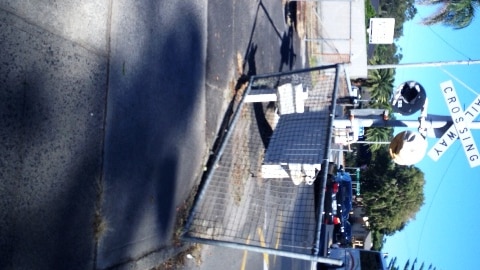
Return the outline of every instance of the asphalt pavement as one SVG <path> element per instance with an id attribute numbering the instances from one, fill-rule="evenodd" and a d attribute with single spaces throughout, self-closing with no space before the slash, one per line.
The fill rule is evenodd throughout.
<path id="1" fill-rule="evenodd" d="M 298 68 L 301 64 L 298 39 L 293 28 L 286 24 L 283 4 L 278 1 L 135 1 L 131 0 L 81 1 L 22 1 L 0 0 L 0 121 L 1 125 L 0 164 L 0 208 L 0 269 L 150 269 L 175 252 L 172 241 L 177 210 L 185 202 L 198 180 L 235 85 L 242 74 L 263 74 Z"/>

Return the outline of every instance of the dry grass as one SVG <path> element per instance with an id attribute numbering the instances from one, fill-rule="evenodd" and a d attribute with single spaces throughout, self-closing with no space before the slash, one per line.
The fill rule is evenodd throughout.
<path id="1" fill-rule="evenodd" d="M 176 228 L 174 232 L 173 241 L 174 246 L 179 247 L 182 245 L 181 238 L 185 224 L 187 220 L 189 212 L 193 204 L 197 190 L 198 187 L 194 188 L 193 188 L 188 197 L 182 204 L 176 208 L 176 217 L 175 228 Z"/>
<path id="2" fill-rule="evenodd" d="M 94 230 L 94 237 L 95 241 L 98 241 L 108 230 L 108 224 L 106 220 L 103 216 L 100 210 L 96 209 L 95 212 L 94 220 L 93 224 Z"/>
<path id="3" fill-rule="evenodd" d="M 194 260 L 196 265 L 198 266 L 202 264 L 201 255 L 201 246 L 198 244 L 193 244 L 183 251 L 179 253 L 175 256 L 162 263 L 162 264 L 150 270 L 170 270 L 183 269 L 183 267 L 186 263 L 187 260 Z"/>
<path id="4" fill-rule="evenodd" d="M 96 195 L 95 210 L 94 215 L 93 226 L 94 238 L 97 243 L 98 243 L 99 239 L 108 231 L 108 223 L 104 216 L 103 216 L 101 207 L 102 207 L 104 193 L 103 186 L 102 182 L 100 177 L 97 177 L 98 180 L 97 180 L 95 185 Z"/>
<path id="5" fill-rule="evenodd" d="M 179 251 L 176 255 L 170 258 L 159 265 L 150 270 L 170 270 L 183 269 L 184 266 L 189 257 L 194 260 L 197 265 L 199 265 L 202 263 L 201 256 L 201 245 L 197 244 L 184 244 L 181 240 L 185 224 L 187 220 L 189 212 L 192 206 L 197 192 L 197 188 L 193 188 L 186 200 L 182 204 L 176 208 L 176 215 L 175 228 L 172 243 L 174 248 Z"/>
<path id="6" fill-rule="evenodd" d="M 242 55 L 241 56 L 240 52 L 237 52 L 236 56 L 237 60 L 237 70 L 238 74 L 243 74 L 244 70 L 244 61 Z"/>
<path id="7" fill-rule="evenodd" d="M 202 264 L 202 258 L 201 254 L 202 250 L 200 245 L 196 244 L 193 244 L 183 251 L 179 253 L 174 257 L 167 260 L 158 266 L 150 270 L 172 270 L 183 269 L 188 260 L 193 260 L 197 266 Z"/>

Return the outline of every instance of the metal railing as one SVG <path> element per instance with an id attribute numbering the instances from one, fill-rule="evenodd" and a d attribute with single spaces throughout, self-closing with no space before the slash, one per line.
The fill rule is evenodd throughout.
<path id="1" fill-rule="evenodd" d="M 238 104 L 227 127 L 218 151 L 211 156 L 211 161 L 204 175 L 184 229 L 183 240 L 200 243 L 235 248 L 294 258 L 333 264 L 338 264 L 338 260 L 333 260 L 321 256 L 321 227 L 327 170 L 321 170 L 327 166 L 332 142 L 332 127 L 338 90 L 345 78 L 341 73 L 341 65 L 337 64 L 289 72 L 271 74 L 251 77 L 249 83 Z M 264 94 L 270 90 L 273 94 L 263 97 L 264 102 L 245 102 L 258 93 Z"/>

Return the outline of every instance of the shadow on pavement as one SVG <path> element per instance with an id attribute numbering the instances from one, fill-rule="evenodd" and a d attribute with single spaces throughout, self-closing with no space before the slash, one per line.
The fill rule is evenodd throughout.
<path id="1" fill-rule="evenodd" d="M 93 265 L 94 243 L 93 229 L 96 195 L 95 187 L 101 173 L 101 152 L 103 136 L 104 92 L 106 85 L 106 59 L 95 55 L 67 40 L 43 30 L 13 14 L 0 9 L 0 19 L 2 27 L 0 65 L 0 118 L 2 143 L 0 147 L 1 156 L 0 165 L 1 182 L 0 255 L 0 269 L 91 269 Z"/>
<path id="2" fill-rule="evenodd" d="M 284 32 L 280 49 L 281 60 L 279 69 L 280 73 L 283 70 L 283 66 L 285 65 L 290 69 L 288 70 L 292 70 L 295 63 L 296 57 L 294 50 L 293 38 L 294 36 L 293 26 L 288 27 L 288 31 Z"/>
<path id="3" fill-rule="evenodd" d="M 125 35 L 112 37 L 111 72 L 108 99 L 104 176 L 104 198 L 103 211 L 108 227 L 99 242 L 97 267 L 101 269 L 108 268 L 141 258 L 171 245 L 176 215 L 176 208 L 190 191 L 201 164 L 204 147 L 204 135 L 202 118 L 204 77 L 204 38 L 201 23 L 188 4 L 178 3 L 170 7 L 165 7 L 156 2 L 138 11 L 132 22 L 121 16 L 113 24 L 112 31 L 126 31 Z M 136 9 L 132 6 L 123 6 L 119 4 L 118 9 Z M 168 16 L 173 13 L 183 16 Z M 162 15 L 169 18 L 167 23 Z"/>
<path id="4" fill-rule="evenodd" d="M 294 25 L 296 25 L 296 2 L 290 2 L 285 5 L 285 23 L 290 22 L 290 25 L 286 31 L 282 35 L 275 24 L 275 23 L 263 2 L 260 2 L 257 7 L 256 13 L 243 63 L 243 69 L 247 70 L 246 75 L 249 77 L 257 74 L 256 55 L 259 44 L 254 42 L 254 34 L 256 30 L 259 16 L 259 11 L 262 10 L 271 28 L 281 42 L 280 45 L 280 65 L 278 71 L 282 71 L 284 65 L 287 65 L 290 71 L 294 68 L 296 57 L 294 50 Z M 275 103 L 266 104 L 265 106 L 261 103 L 254 103 L 253 105 L 259 131 L 265 148 L 267 148 L 269 140 L 273 133 L 272 127 L 271 127 L 266 118 L 266 110 L 274 110 Z"/>

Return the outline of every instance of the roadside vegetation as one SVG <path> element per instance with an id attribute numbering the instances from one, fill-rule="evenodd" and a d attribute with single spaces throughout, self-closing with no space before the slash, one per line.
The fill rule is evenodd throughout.
<path id="1" fill-rule="evenodd" d="M 460 1 L 440 0 L 418 0 L 417 3 L 423 5 L 429 5 L 436 6 L 437 10 L 433 13 L 427 17 L 423 18 L 422 24 L 427 25 L 432 25 L 439 24 L 456 29 L 461 29 L 469 26 L 475 17 L 475 13 L 477 12 L 480 7 L 480 2 L 477 0 L 464 0 Z"/>
<path id="2" fill-rule="evenodd" d="M 346 158 L 347 166 L 359 166 L 368 164 L 361 177 L 362 195 L 362 203 L 365 208 L 371 227 L 373 239 L 373 250 L 382 250 L 384 237 L 402 230 L 413 219 L 424 203 L 424 188 L 425 181 L 423 172 L 415 166 L 400 166 L 393 163 L 388 153 L 388 144 L 370 144 L 368 145 L 356 145 L 353 152 L 347 154 Z M 427 17 L 423 18 L 422 23 L 427 26 L 436 24 L 440 24 L 455 29 L 461 29 L 469 25 L 480 7 L 480 2 L 471 0 L 461 1 L 431 0 L 382 0 L 376 8 L 368 0 L 365 7 L 366 23 L 368 27 L 370 19 L 376 17 L 395 18 L 394 40 L 398 39 L 403 36 L 403 23 L 412 19 L 418 13 L 414 4 L 438 6 L 437 10 Z M 395 69 L 378 69 L 369 71 L 365 86 L 372 100 L 367 106 L 371 108 L 380 108 L 392 111 L 389 100 L 394 88 Z M 369 56 L 369 65 L 398 64 L 402 58 L 402 49 L 394 44 L 374 46 L 373 55 Z M 381 142 L 390 141 L 393 137 L 393 128 L 389 127 L 382 128 L 371 128 L 366 130 L 366 141 Z M 393 270 L 406 269 L 426 269 L 425 263 L 417 263 L 417 259 L 407 261 L 404 267 L 398 267 L 395 257 L 390 262 L 389 269 Z M 436 269 L 431 263 L 427 269 Z"/>
<path id="3" fill-rule="evenodd" d="M 354 151 L 347 155 L 347 166 L 355 166 L 368 165 L 361 175 L 362 203 L 370 223 L 373 240 L 373 250 L 382 250 L 384 235 L 392 235 L 396 232 L 402 230 L 410 220 L 414 219 L 424 202 L 423 186 L 425 182 L 423 173 L 416 166 L 401 166 L 394 164 L 388 153 L 388 144 L 373 144 L 367 146 L 357 145 Z M 399 0 L 380 1 L 377 9 L 367 1 L 365 8 L 367 26 L 371 17 L 395 18 L 395 25 L 394 38 L 398 40 L 403 34 L 403 22 L 413 19 L 417 11 L 412 0 L 407 1 Z M 395 69 L 377 69 L 369 71 L 367 80 L 363 87 L 368 91 L 371 100 L 366 106 L 372 108 L 381 108 L 389 111 L 391 116 L 392 108 L 389 101 L 394 88 Z M 402 58 L 401 49 L 394 44 L 376 45 L 373 52 L 369 59 L 369 65 L 390 64 L 398 64 Z M 393 137 L 393 128 L 388 126 L 383 128 L 370 128 L 366 130 L 366 141 L 375 142 L 389 142 Z"/>

